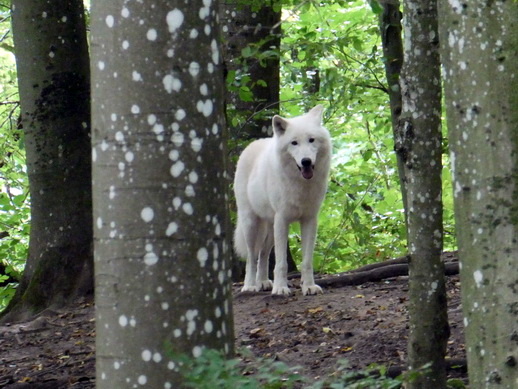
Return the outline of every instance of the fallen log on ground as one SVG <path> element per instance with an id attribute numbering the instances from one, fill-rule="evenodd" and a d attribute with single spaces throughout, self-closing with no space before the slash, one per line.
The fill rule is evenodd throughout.
<path id="1" fill-rule="evenodd" d="M 388 278 L 408 275 L 408 263 L 403 263 L 401 264 L 393 264 L 365 271 L 359 271 L 323 278 L 319 278 L 314 281 L 322 287 L 340 287 L 352 285 L 359 285 L 368 282 L 378 282 Z M 452 262 L 448 263 L 445 263 L 445 275 L 449 276 L 458 274 L 459 270 L 459 266 L 458 262 Z"/>
<path id="2" fill-rule="evenodd" d="M 325 287 L 340 287 L 352 285 L 359 285 L 368 282 L 378 282 L 388 278 L 408 275 L 408 262 L 409 256 L 405 256 L 399 258 L 377 263 L 367 265 L 351 271 L 347 273 L 343 273 L 335 276 L 328 276 L 324 278 L 318 278 L 314 281 L 319 285 Z M 459 265 L 456 252 L 447 252 L 442 255 L 445 268 L 445 275 L 449 276 L 459 274 Z"/>

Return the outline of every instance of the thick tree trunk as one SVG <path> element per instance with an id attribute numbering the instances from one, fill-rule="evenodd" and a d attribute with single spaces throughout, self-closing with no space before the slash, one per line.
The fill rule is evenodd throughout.
<path id="1" fill-rule="evenodd" d="M 217 3 L 202 1 L 128 2 L 124 0 L 94 2 L 92 11 L 93 127 L 93 155 L 97 330 L 97 388 L 119 388 L 143 385 L 155 388 L 180 388 L 182 379 L 178 371 L 178 353 L 196 357 L 206 348 L 219 349 L 230 355 L 233 351 L 233 335 L 228 234 L 226 162 L 224 157 L 226 142 L 223 108 L 223 82 L 216 16 Z"/>
<path id="2" fill-rule="evenodd" d="M 16 54 L 21 105 L 22 123 L 25 133 L 27 164 L 31 197 L 31 228 L 28 259 L 24 274 L 15 296 L 7 309 L 4 321 L 21 319 L 52 305 L 62 305 L 78 295 L 92 292 L 93 280 L 91 198 L 90 114 L 89 101 L 89 65 L 83 4 L 80 0 L 37 2 L 26 0 L 13 0 L 12 5 L 13 32 Z"/>
<path id="3" fill-rule="evenodd" d="M 403 102 L 402 114 L 398 124 L 398 133 L 404 152 L 402 154 L 406 176 L 409 261 L 409 324 L 408 357 L 409 370 L 418 369 L 427 364 L 431 363 L 431 369 L 421 374 L 409 384 L 409 388 L 433 389 L 446 387 L 446 379 L 444 359 L 446 351 L 446 344 L 449 334 L 444 273 L 444 266 L 441 260 L 442 244 L 442 189 L 441 176 L 442 166 L 441 117 L 441 87 L 436 0 L 404 1 L 405 54 L 400 83 Z"/>
<path id="4" fill-rule="evenodd" d="M 518 222 L 517 214 L 518 190 L 518 5 L 516 1 L 489 2 L 477 0 L 465 3 L 440 1 L 440 29 L 442 57 L 444 66 L 446 100 L 453 180 L 456 224 L 461 270 L 462 293 L 470 388 L 515 388 L 518 378 Z"/>

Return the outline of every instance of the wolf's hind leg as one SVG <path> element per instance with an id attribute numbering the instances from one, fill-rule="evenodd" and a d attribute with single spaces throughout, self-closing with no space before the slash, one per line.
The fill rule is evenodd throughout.
<path id="1" fill-rule="evenodd" d="M 244 284 L 241 290 L 243 292 L 256 292 L 260 290 L 258 285 L 256 284 L 257 270 L 257 263 L 259 255 L 258 242 L 259 237 L 256 231 L 260 225 L 260 220 L 254 214 L 247 214 L 246 217 L 242 217 L 242 229 L 247 249 L 245 276 Z"/>
<path id="2" fill-rule="evenodd" d="M 240 292 L 257 292 L 259 289 L 255 282 L 255 277 L 257 269 L 257 263 L 252 252 L 249 252 L 246 262 L 245 277 L 244 284 Z"/>
<path id="3" fill-rule="evenodd" d="M 257 276 L 257 284 L 260 289 L 265 291 L 272 290 L 273 286 L 272 281 L 268 278 L 269 268 L 269 258 L 271 251 L 273 247 L 273 227 L 266 225 L 266 231 L 267 231 L 263 245 L 259 254 L 259 258 Z"/>

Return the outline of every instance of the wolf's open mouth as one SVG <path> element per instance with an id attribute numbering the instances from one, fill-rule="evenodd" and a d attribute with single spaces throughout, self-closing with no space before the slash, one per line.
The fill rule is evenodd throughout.
<path id="1" fill-rule="evenodd" d="M 297 164 L 298 169 L 301 171 L 303 178 L 307 179 L 311 179 L 313 177 L 314 165 L 310 165 L 301 167 Z"/>

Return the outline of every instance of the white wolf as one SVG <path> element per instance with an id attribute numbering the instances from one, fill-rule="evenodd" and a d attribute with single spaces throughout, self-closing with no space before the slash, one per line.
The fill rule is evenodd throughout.
<path id="1" fill-rule="evenodd" d="M 322 289 L 314 283 L 313 266 L 312 260 L 317 229 L 317 216 L 326 191 L 331 157 L 331 144 L 329 132 L 321 125 L 323 107 L 318 105 L 302 116 L 286 119 L 276 115 L 273 119 L 273 137 L 253 141 L 242 153 L 237 164 L 234 185 L 238 217 L 234 238 L 235 251 L 246 260 L 246 275 L 242 291 L 272 290 L 272 294 L 281 295 L 290 295 L 287 280 L 287 269 L 286 252 L 289 224 L 297 221 L 301 224 L 303 261 L 301 271 L 301 286 L 304 295 L 322 293 Z M 274 245 L 276 259 L 273 284 L 268 278 L 268 257 Z"/>

